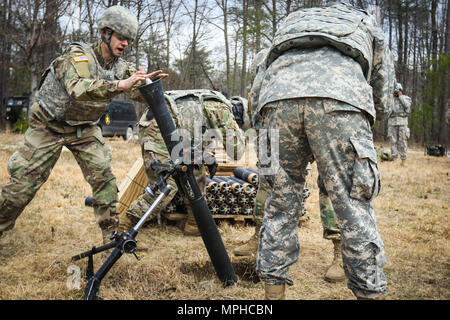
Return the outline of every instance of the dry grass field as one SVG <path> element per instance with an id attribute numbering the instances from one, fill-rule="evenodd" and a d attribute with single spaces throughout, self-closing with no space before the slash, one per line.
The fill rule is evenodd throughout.
<path id="1" fill-rule="evenodd" d="M 84 294 L 86 259 L 72 263 L 70 257 L 101 243 L 101 236 L 93 217 L 92 209 L 84 206 L 84 198 L 91 194 L 90 186 L 84 180 L 81 171 L 70 152 L 64 152 L 47 181 L 17 221 L 15 228 L 0 238 L 0 300 L 18 299 L 57 300 L 83 299 Z M 382 191 L 374 202 L 379 230 L 383 239 L 388 261 L 384 269 L 388 280 L 388 293 L 382 298 L 388 300 L 450 300 L 450 159 L 425 156 L 421 148 L 410 148 L 407 167 L 400 167 L 399 162 L 384 162 L 379 165 L 382 175 Z M 256 300 L 264 298 L 263 285 L 256 279 L 253 260 L 232 258 L 239 280 L 237 285 L 224 289 L 218 281 L 200 237 L 185 237 L 176 226 L 152 224 L 140 230 L 138 237 L 138 247 L 144 248 L 138 253 L 143 260 L 138 261 L 132 256 L 123 256 L 102 282 L 101 295 L 102 299 L 131 299 L 168 300 L 179 299 Z M 310 219 L 299 231 L 301 250 L 299 261 L 290 269 L 295 285 L 287 289 L 287 299 L 312 300 L 350 300 L 355 299 L 345 283 L 330 284 L 323 280 L 323 274 L 332 260 L 332 242 L 323 239 L 318 206 L 317 172 L 314 164 L 308 180 L 311 184 L 311 197 L 306 201 Z M 139 144 L 126 142 L 120 138 L 106 139 L 113 152 L 113 170 L 119 185 L 140 153 Z M 229 253 L 253 234 L 254 226 L 238 227 L 228 223 L 220 223 L 219 230 Z M 0 134 L 0 186 L 8 182 L 7 161 L 23 139 L 21 135 Z M 95 270 L 101 265 L 96 255 Z M 81 271 L 81 284 L 76 282 Z"/>

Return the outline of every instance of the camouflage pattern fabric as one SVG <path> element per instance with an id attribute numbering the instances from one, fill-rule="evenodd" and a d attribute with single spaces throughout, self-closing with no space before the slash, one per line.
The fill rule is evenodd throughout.
<path id="1" fill-rule="evenodd" d="M 319 175 L 318 181 L 319 193 L 320 216 L 323 228 L 323 234 L 324 238 L 329 240 L 340 239 L 340 235 L 335 213 L 330 200 Z M 268 53 L 269 49 L 262 49 L 256 56 L 252 65 L 252 71 L 254 71 L 254 80 L 249 95 L 249 102 L 253 107 L 255 112 L 257 109 L 260 88 L 264 75 L 265 70 L 264 61 Z M 263 175 L 260 175 L 258 189 L 255 201 L 254 214 L 255 230 L 258 234 L 262 224 L 262 220 L 264 215 L 264 206 L 268 193 L 269 186 Z M 256 112 L 251 116 L 253 124 L 253 128 L 257 130 L 261 128 L 262 117 Z"/>
<path id="2" fill-rule="evenodd" d="M 72 126 L 95 123 L 106 111 L 109 101 L 120 92 L 117 88 L 119 81 L 128 78 L 137 71 L 132 66 L 121 58 L 114 59 L 111 63 L 106 63 L 102 57 L 101 52 L 100 41 L 89 45 L 75 43 L 71 44 L 64 54 L 54 60 L 43 75 L 41 86 L 37 93 L 37 99 L 53 121 L 63 121 Z M 144 103 L 145 102 L 136 85 L 130 90 L 125 92 L 129 98 Z"/>
<path id="3" fill-rule="evenodd" d="M 92 187 L 94 199 L 94 215 L 101 229 L 109 230 L 120 222 L 116 212 L 117 200 L 117 191 L 116 180 L 111 171 L 111 149 L 105 143 L 100 130 L 91 116 L 90 111 L 94 112 L 97 104 L 106 106 L 109 99 L 121 92 L 117 88 L 119 80 L 130 77 L 135 71 L 129 64 L 120 58 L 106 64 L 101 55 L 100 41 L 88 46 L 76 44 L 69 47 L 62 56 L 55 59 L 42 82 L 40 90 L 36 97 L 37 101 L 32 105 L 30 115 L 30 126 L 25 135 L 25 139 L 19 150 L 12 155 L 8 163 L 8 169 L 11 176 L 10 182 L 3 187 L 0 194 L 0 231 L 12 229 L 20 214 L 46 180 L 59 157 L 63 146 L 67 147 L 74 155 L 83 172 L 84 177 Z M 136 86 L 126 93 L 131 98 L 144 103 L 144 100 Z M 67 117 L 68 113 L 73 116 L 74 112 L 66 112 L 72 103 L 76 103 L 83 112 L 78 113 L 76 118 Z"/>
<path id="4" fill-rule="evenodd" d="M 265 72 L 260 84 L 257 113 L 268 103 L 286 99 L 293 99 L 303 97 L 325 97 L 345 102 L 362 110 L 370 115 L 369 120 L 373 125 L 376 117 L 389 113 L 391 94 L 394 90 L 395 81 L 391 74 L 393 68 L 382 30 L 373 24 L 373 20 L 364 12 L 342 4 L 336 4 L 328 7 L 303 9 L 292 13 L 288 16 L 278 30 L 265 62 Z M 360 61 L 358 57 L 363 57 L 365 61 Z"/>
<path id="5" fill-rule="evenodd" d="M 407 141 L 409 137 L 408 116 L 411 112 L 411 98 L 405 95 L 401 95 L 400 97 L 394 96 L 394 105 L 392 109 L 392 112 L 388 120 L 388 133 L 387 135 L 390 141 L 391 147 L 391 155 L 395 160 L 400 154 L 400 158 L 403 160 L 407 159 Z"/>
<path id="6" fill-rule="evenodd" d="M 153 184 L 156 182 L 156 173 L 150 166 L 153 156 L 163 162 L 167 161 L 170 158 L 168 152 L 158 128 L 157 127 L 156 122 L 152 121 L 150 125 L 146 126 L 139 126 L 139 138 L 146 174 L 150 183 Z M 137 222 L 144 214 L 160 193 L 158 190 L 155 198 L 147 193 L 143 193 L 139 198 L 132 202 L 126 213 L 129 218 L 134 222 Z M 174 198 L 178 190 L 175 180 L 171 177 L 165 180 L 170 187 L 170 193 L 166 196 L 149 216 L 147 222 L 157 218 L 158 216 L 163 210 Z M 194 170 L 194 174 L 200 189 L 204 194 L 206 190 L 206 172 L 204 166 L 200 166 L 198 170 Z M 186 198 L 184 200 L 186 206 L 190 206 Z M 151 147 L 159 144 L 159 148 Z"/>
<path id="7" fill-rule="evenodd" d="M 176 90 L 165 92 L 167 105 L 177 128 L 189 130 L 192 139 L 202 125 L 209 129 L 217 129 L 220 136 L 226 138 L 231 138 L 229 144 L 225 145 L 227 154 L 234 159 L 238 159 L 243 155 L 245 138 L 243 133 L 238 126 L 231 111 L 231 104 L 217 92 L 209 90 Z M 156 121 L 147 115 L 151 111 L 147 111 L 141 118 L 139 125 L 139 134 L 142 153 L 147 176 L 150 184 L 154 184 L 156 180 L 155 171 L 149 166 L 153 155 L 163 162 L 170 159 L 167 149 L 158 127 Z M 127 216 L 134 220 L 141 218 L 154 200 L 149 194 L 143 194 L 131 204 L 130 209 L 126 212 Z M 148 221 L 155 217 L 172 201 L 178 190 L 177 186 L 172 177 L 166 181 L 172 187 L 169 195 L 165 197 L 160 206 L 153 212 Z M 199 165 L 200 170 L 195 170 L 194 174 L 201 190 L 205 194 L 206 180 L 206 171 L 203 165 Z M 203 147 L 207 147 L 207 141 L 203 141 Z M 185 206 L 190 205 L 185 197 Z M 229 137 L 229 133 L 233 133 L 233 137 Z"/>
<path id="8" fill-rule="evenodd" d="M 264 214 L 264 207 L 267 200 L 268 192 L 270 188 L 270 187 L 267 182 L 263 175 L 260 174 L 258 178 L 258 189 L 255 198 L 255 203 L 253 212 L 253 216 L 255 225 L 255 233 L 258 234 L 262 225 L 262 222 Z"/>
<path id="9" fill-rule="evenodd" d="M 125 37 L 126 37 L 132 40 L 136 39 L 138 28 L 138 21 L 136 17 L 130 10 L 126 8 L 121 6 L 116 5 L 108 8 L 104 11 L 102 15 L 97 22 L 97 28 L 100 29 L 105 28 L 109 28 Z"/>
<path id="10" fill-rule="evenodd" d="M 319 172 L 323 179 L 326 190 L 330 198 L 340 226 L 344 270 L 348 280 L 348 286 L 357 297 L 374 298 L 386 292 L 386 279 L 382 269 L 386 261 L 382 241 L 377 229 L 374 211 L 371 201 L 379 192 L 380 180 L 375 149 L 373 145 L 369 121 L 366 114 L 359 109 L 337 100 L 322 98 L 300 98 L 269 103 L 263 114 L 263 128 L 279 129 L 279 169 L 272 175 L 266 176 L 270 187 L 260 234 L 257 261 L 257 269 L 261 277 L 266 283 L 277 285 L 285 283 L 293 285 L 287 270 L 298 258 L 299 253 L 298 230 L 298 221 L 301 210 L 301 194 L 304 183 L 304 172 L 309 161 L 316 160 Z M 260 139 L 268 139 L 264 136 Z"/>
<path id="11" fill-rule="evenodd" d="M 319 174 L 317 182 L 319 189 L 319 199 L 320 217 L 323 229 L 323 238 L 329 240 L 340 240 L 340 233 L 337 218 L 330 199 L 320 176 Z M 269 192 L 270 187 L 263 175 L 259 176 L 257 193 L 255 199 L 254 214 L 255 232 L 259 233 L 261 227 L 264 214 L 264 208 Z"/>
<path id="12" fill-rule="evenodd" d="M 47 180 L 61 153 L 64 145 L 71 151 L 80 167 L 85 178 L 92 188 L 95 201 L 94 208 L 94 216 L 101 229 L 107 229 L 118 224 L 118 216 L 116 212 L 117 198 L 116 180 L 111 170 L 111 149 L 105 142 L 98 126 L 94 125 L 82 127 L 81 136 L 77 136 L 77 132 L 72 130 L 68 133 L 61 134 L 49 129 L 45 124 L 45 113 L 38 103 L 34 103 L 31 108 L 30 126 L 25 134 L 25 139 L 18 150 L 10 158 L 8 164 L 8 171 L 11 176 L 10 181 L 2 189 L 0 195 L 0 231 L 12 229 L 16 220 L 29 202 L 33 199 L 36 193 Z M 58 128 L 60 132 L 65 130 L 70 131 L 73 127 L 60 123 Z M 53 123 L 51 127 L 56 128 L 57 124 Z"/>
<path id="13" fill-rule="evenodd" d="M 323 229 L 323 235 L 324 239 L 331 240 L 341 240 L 340 231 L 336 215 L 331 201 L 329 197 L 321 176 L 319 174 L 317 182 L 319 189 L 319 198 L 320 216 Z"/>
<path id="14" fill-rule="evenodd" d="M 394 159 L 392 156 L 390 151 L 386 150 L 385 151 L 383 147 L 376 147 L 377 156 L 378 162 L 387 161 L 393 161 Z"/>
<path id="15" fill-rule="evenodd" d="M 372 139 L 371 125 L 390 112 L 394 81 L 392 60 L 381 29 L 374 25 L 374 20 L 363 11 L 344 5 L 336 4 L 328 7 L 303 9 L 289 15 L 279 29 L 266 59 L 264 73 L 256 86 L 257 108 L 262 128 L 279 130 L 279 168 L 271 175 L 266 176 L 270 186 L 260 237 L 257 260 L 257 269 L 262 279 L 268 284 L 293 284 L 288 274 L 289 266 L 297 260 L 299 252 L 298 233 L 298 220 L 301 209 L 301 193 L 304 182 L 304 172 L 308 162 L 315 159 L 326 190 L 331 200 L 340 228 L 343 264 L 349 287 L 357 297 L 374 298 L 386 292 L 386 278 L 382 270 L 386 261 L 382 240 L 378 232 L 373 208 L 371 201 L 378 194 L 380 187 L 380 174 L 377 167 L 377 158 Z M 263 133 L 258 139 L 269 139 Z"/>
<path id="16" fill-rule="evenodd" d="M 258 52 L 252 64 L 252 71 L 254 78 L 251 88 L 248 95 L 249 96 L 248 100 L 249 100 L 248 106 L 251 119 L 252 127 L 257 130 L 259 129 L 261 120 L 261 116 L 259 115 L 258 108 L 259 95 L 261 88 L 262 82 L 264 78 L 265 67 L 264 62 L 266 57 L 269 50 L 268 49 L 264 49 Z"/>

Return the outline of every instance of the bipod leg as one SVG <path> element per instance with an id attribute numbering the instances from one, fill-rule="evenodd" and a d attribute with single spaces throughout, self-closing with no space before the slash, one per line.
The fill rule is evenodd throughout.
<path id="1" fill-rule="evenodd" d="M 102 280 L 116 262 L 122 255 L 122 251 L 120 246 L 117 246 L 113 251 L 104 264 L 100 268 L 95 275 L 91 276 L 85 289 L 85 295 L 84 300 L 95 300 L 97 297 L 99 288 Z"/>
<path id="2" fill-rule="evenodd" d="M 153 210 L 157 207 L 164 197 L 170 192 L 170 186 L 165 186 L 158 197 L 152 204 L 141 219 L 138 222 L 128 233 L 124 232 L 114 241 L 115 247 L 111 254 L 106 261 L 95 274 L 90 276 L 88 283 L 85 289 L 85 300 L 95 300 L 97 297 L 100 285 L 102 280 L 124 252 L 135 256 L 137 260 L 141 259 L 135 254 L 136 246 L 136 242 L 135 238 L 138 232 L 137 231 L 142 225 Z M 95 251 L 95 247 L 89 252 Z M 91 254 L 88 258 L 92 258 Z M 84 255 L 82 254 L 78 256 Z"/>
<path id="3" fill-rule="evenodd" d="M 86 273 L 86 279 L 90 279 L 94 274 L 93 256 L 94 255 L 89 255 L 88 260 L 87 268 Z"/>

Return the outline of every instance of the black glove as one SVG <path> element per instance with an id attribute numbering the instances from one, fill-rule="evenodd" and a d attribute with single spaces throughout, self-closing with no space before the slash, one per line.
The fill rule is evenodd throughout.
<path id="1" fill-rule="evenodd" d="M 213 164 L 209 165 L 207 165 L 208 169 L 210 173 L 210 176 L 208 176 L 212 179 L 214 177 L 217 170 L 218 165 L 215 161 Z"/>
<path id="2" fill-rule="evenodd" d="M 208 170 L 210 174 L 209 178 L 210 176 L 211 180 L 215 175 L 217 171 L 218 165 L 215 158 L 211 155 L 206 158 L 205 159 L 206 166 L 208 167 Z"/>
<path id="3" fill-rule="evenodd" d="M 243 108 L 241 105 L 233 104 L 233 106 L 232 110 L 235 120 L 241 129 L 243 126 Z"/>
<path id="4" fill-rule="evenodd" d="M 152 110 L 149 108 L 148 108 L 146 116 L 146 119 L 147 121 L 151 121 L 154 117 Z"/>

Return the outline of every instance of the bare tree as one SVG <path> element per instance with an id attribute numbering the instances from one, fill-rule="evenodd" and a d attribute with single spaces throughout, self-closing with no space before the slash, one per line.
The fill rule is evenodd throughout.
<path id="1" fill-rule="evenodd" d="M 193 87 L 191 88 L 197 88 L 202 82 L 200 77 L 205 76 L 210 79 L 208 75 L 203 61 L 199 58 L 198 54 L 200 50 L 200 43 L 205 33 L 205 26 L 211 10 L 208 6 L 208 0 L 192 0 L 194 1 L 181 0 L 186 13 L 186 15 L 191 23 L 191 32 L 190 39 L 186 54 L 189 58 L 189 62 L 182 71 L 183 79 Z"/>
<path id="2" fill-rule="evenodd" d="M 166 63 L 165 68 L 169 67 L 170 63 L 170 59 L 171 37 L 174 27 L 176 27 L 177 19 L 177 14 L 179 9 L 181 5 L 181 2 L 174 0 L 158 0 L 159 8 L 162 18 L 163 25 L 166 37 L 166 48 L 165 61 Z"/>

